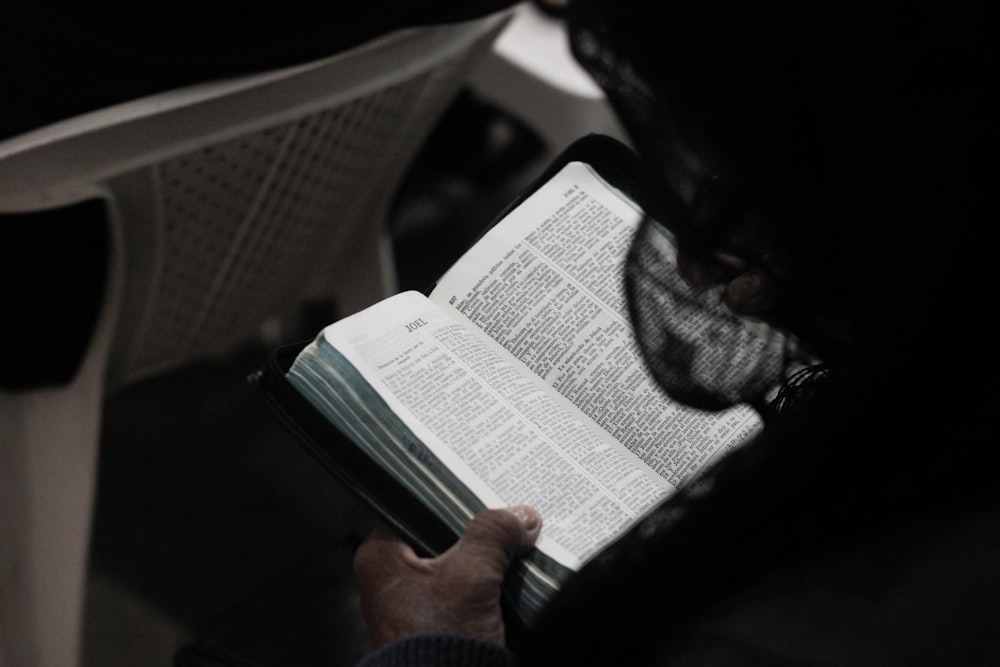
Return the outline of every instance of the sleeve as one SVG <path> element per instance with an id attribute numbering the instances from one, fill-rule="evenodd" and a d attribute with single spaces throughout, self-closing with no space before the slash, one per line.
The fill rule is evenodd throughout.
<path id="1" fill-rule="evenodd" d="M 360 662 L 358 667 L 515 667 L 519 664 L 514 654 L 500 645 L 457 635 L 433 635 L 427 634 L 409 637 L 389 644 L 371 653 Z"/>

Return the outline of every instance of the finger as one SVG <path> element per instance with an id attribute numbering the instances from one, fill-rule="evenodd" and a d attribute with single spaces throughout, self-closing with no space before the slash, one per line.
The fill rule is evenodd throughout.
<path id="1" fill-rule="evenodd" d="M 757 269 L 750 269 L 727 283 L 723 296 L 726 305 L 736 313 L 747 315 L 761 315 L 773 310 L 776 302 L 777 290 L 773 280 L 764 272 Z"/>
<path id="2" fill-rule="evenodd" d="M 718 262 L 708 261 L 699 255 L 689 253 L 683 248 L 679 247 L 677 253 L 677 267 L 682 277 L 692 286 L 699 289 L 707 288 L 720 283 L 724 280 L 725 267 Z"/>
<path id="3" fill-rule="evenodd" d="M 683 246 L 677 248 L 677 267 L 682 276 L 693 286 L 700 289 L 708 288 L 726 282 L 735 276 L 749 269 L 749 264 L 747 260 L 735 254 L 719 251 L 713 251 L 706 253 L 694 253 Z"/>
<path id="4" fill-rule="evenodd" d="M 517 505 L 506 508 L 506 511 L 514 515 L 522 523 L 522 542 L 519 548 L 523 551 L 525 551 L 534 545 L 540 535 L 542 524 L 542 519 L 540 514 L 532 507 L 525 505 Z"/>
<path id="5" fill-rule="evenodd" d="M 473 518 L 462 537 L 450 552 L 455 560 L 477 563 L 487 571 L 502 574 L 513 559 L 528 550 L 536 541 L 540 533 L 542 520 L 536 510 L 526 506 L 515 506 L 510 508 L 482 511 Z"/>

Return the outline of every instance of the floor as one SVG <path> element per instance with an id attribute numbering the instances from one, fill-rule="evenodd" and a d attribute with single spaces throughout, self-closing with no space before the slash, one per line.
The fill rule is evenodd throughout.
<path id="1" fill-rule="evenodd" d="M 245 378 L 261 364 L 267 349 L 253 346 L 231 358 L 199 364 L 130 388 L 107 399 L 85 613 L 84 650 L 86 667 L 168 667 L 176 665 L 351 665 L 368 647 L 358 612 L 356 591 L 350 569 L 351 551 L 371 519 L 277 424 Z M 444 119 L 432 144 L 442 149 L 422 153 L 393 218 L 401 287 L 425 288 L 534 174 L 539 146 L 531 133 L 468 94 L 463 94 Z"/>

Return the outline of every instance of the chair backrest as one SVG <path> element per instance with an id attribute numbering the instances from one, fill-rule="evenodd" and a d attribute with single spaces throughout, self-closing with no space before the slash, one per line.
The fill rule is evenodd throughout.
<path id="1" fill-rule="evenodd" d="M 400 31 L 324 61 L 172 91 L 80 116 L 0 142 L 0 214 L 44 211 L 96 198 L 106 204 L 112 241 L 104 301 L 83 360 L 69 384 L 15 392 L 0 390 L 0 492 L 0 664 L 65 665 L 78 663 L 84 576 L 103 399 L 108 391 L 207 356 L 225 353 L 257 336 L 263 323 L 283 320 L 307 297 L 336 298 L 342 312 L 350 312 L 394 289 L 382 239 L 386 212 L 405 169 L 479 56 L 485 53 L 509 16 L 505 13 L 470 22 Z"/>
<path id="2" fill-rule="evenodd" d="M 301 66 L 171 91 L 67 120 L 0 143 L 0 213 L 49 208 L 98 196 L 109 202 L 120 269 L 121 298 L 107 378 L 111 388 L 204 356 L 222 353 L 257 335 L 265 322 L 286 321 L 304 297 L 338 297 L 342 312 L 355 310 L 393 290 L 392 273 L 381 238 L 384 219 L 400 178 L 432 126 L 465 79 L 469 66 L 486 51 L 508 18 L 506 13 L 470 22 L 404 30 L 336 56 Z"/>

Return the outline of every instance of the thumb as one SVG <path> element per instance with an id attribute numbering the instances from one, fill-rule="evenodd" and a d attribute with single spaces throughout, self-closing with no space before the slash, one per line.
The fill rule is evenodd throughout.
<path id="1" fill-rule="evenodd" d="M 536 541 L 540 533 L 542 521 L 537 511 L 527 506 L 519 505 L 504 509 L 484 510 L 477 514 L 470 523 L 462 536 L 453 548 L 450 555 L 455 562 L 478 563 L 481 575 L 488 573 L 501 578 L 512 560 L 527 551 Z"/>

